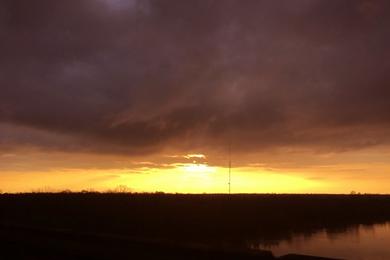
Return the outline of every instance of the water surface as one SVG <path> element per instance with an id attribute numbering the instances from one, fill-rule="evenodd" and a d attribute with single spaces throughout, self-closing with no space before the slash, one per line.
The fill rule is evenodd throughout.
<path id="1" fill-rule="evenodd" d="M 252 243 L 251 247 L 254 248 L 271 250 L 275 256 L 279 256 L 291 253 L 314 255 L 355 260 L 390 260 L 390 221 L 389 223 L 370 225 L 361 225 L 349 228 L 341 232 L 322 230 L 310 235 L 295 235 L 289 240 L 283 240 L 271 245 L 267 245 L 261 242 L 257 243 Z"/>

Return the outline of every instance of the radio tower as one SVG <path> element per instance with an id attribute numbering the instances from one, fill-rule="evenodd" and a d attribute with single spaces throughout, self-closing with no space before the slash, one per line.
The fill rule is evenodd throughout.
<path id="1" fill-rule="evenodd" d="M 231 140 L 229 143 L 229 168 L 228 184 L 228 191 L 230 195 L 231 193 Z"/>

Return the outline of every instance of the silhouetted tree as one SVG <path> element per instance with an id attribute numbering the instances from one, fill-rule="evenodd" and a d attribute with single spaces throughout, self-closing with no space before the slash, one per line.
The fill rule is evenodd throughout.
<path id="1" fill-rule="evenodd" d="M 131 189 L 126 185 L 118 185 L 114 190 L 115 193 L 131 193 Z"/>

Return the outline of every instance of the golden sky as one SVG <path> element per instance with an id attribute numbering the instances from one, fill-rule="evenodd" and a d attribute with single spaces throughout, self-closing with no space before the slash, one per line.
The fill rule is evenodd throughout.
<path id="1" fill-rule="evenodd" d="M 69 189 L 73 191 L 90 190 L 103 191 L 114 190 L 121 186 L 126 186 L 130 192 L 154 192 L 159 191 L 171 193 L 228 193 L 228 154 L 214 158 L 210 158 L 205 154 L 199 153 L 178 155 L 170 154 L 137 157 L 123 156 L 59 153 L 47 153 L 40 151 L 20 151 L 20 153 L 6 154 L 0 154 L 1 173 L 0 178 L 0 189 L 4 192 L 59 191 Z M 384 148 L 375 148 L 352 152 L 317 154 L 307 154 L 307 151 L 301 151 L 294 154 L 283 155 L 281 150 L 270 155 L 258 154 L 249 161 L 240 161 L 240 155 L 232 154 L 232 193 L 349 193 L 353 191 L 365 193 L 389 193 L 390 181 L 388 175 L 390 164 L 386 162 L 390 152 Z"/>

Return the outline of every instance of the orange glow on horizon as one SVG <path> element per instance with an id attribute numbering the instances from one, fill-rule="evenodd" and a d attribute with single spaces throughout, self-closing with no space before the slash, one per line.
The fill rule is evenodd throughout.
<path id="1" fill-rule="evenodd" d="M 159 191 L 169 193 L 225 193 L 228 191 L 227 186 L 228 168 L 208 166 L 207 164 L 198 164 L 191 163 L 187 164 L 179 164 L 169 169 L 143 168 L 142 172 L 133 173 L 131 169 L 105 170 L 83 170 L 61 171 L 52 171 L 45 174 L 39 173 L 12 173 L 13 177 L 6 178 L 2 177 L 2 183 L 8 183 L 9 188 L 2 191 L 13 192 L 46 191 L 58 191 L 69 189 L 74 191 L 83 190 L 89 190 L 104 191 L 111 190 L 120 185 L 126 185 L 131 191 L 138 192 L 154 192 Z M 274 192 L 285 193 L 296 193 L 302 190 L 313 192 L 323 185 L 318 182 L 306 179 L 302 177 L 263 171 L 257 169 L 245 168 L 235 168 L 232 172 L 232 193 L 270 193 Z M 28 183 L 21 181 L 29 179 Z M 43 187 L 42 183 L 46 183 Z"/>
<path id="2" fill-rule="evenodd" d="M 169 193 L 228 193 L 228 168 L 219 166 L 204 154 L 197 153 L 181 155 L 153 157 L 131 158 L 100 155 L 78 154 L 73 155 L 60 153 L 48 155 L 43 153 L 34 152 L 30 154 L 15 153 L 3 155 L 2 160 L 7 163 L 9 169 L 4 168 L 0 177 L 0 191 L 7 192 L 54 191 L 70 190 L 75 191 L 88 190 L 105 191 L 114 190 L 119 186 L 127 186 L 132 192 L 154 192 L 159 191 Z M 279 168 L 262 163 L 248 163 L 243 166 L 232 167 L 232 193 L 349 193 L 353 191 L 364 193 L 389 193 L 390 181 L 386 173 L 390 171 L 390 165 L 385 162 L 386 154 L 382 153 L 382 157 L 371 152 L 372 156 L 377 161 L 355 162 L 360 158 L 368 158 L 366 152 L 352 154 L 319 156 L 306 157 L 306 161 L 310 161 L 314 164 L 298 167 L 287 166 L 281 163 Z M 296 158 L 290 159 L 298 163 L 304 159 Z M 322 160 L 321 163 L 311 160 L 311 158 Z M 61 165 L 68 165 L 67 169 Z M 220 162 L 225 162 L 223 157 Z"/>

